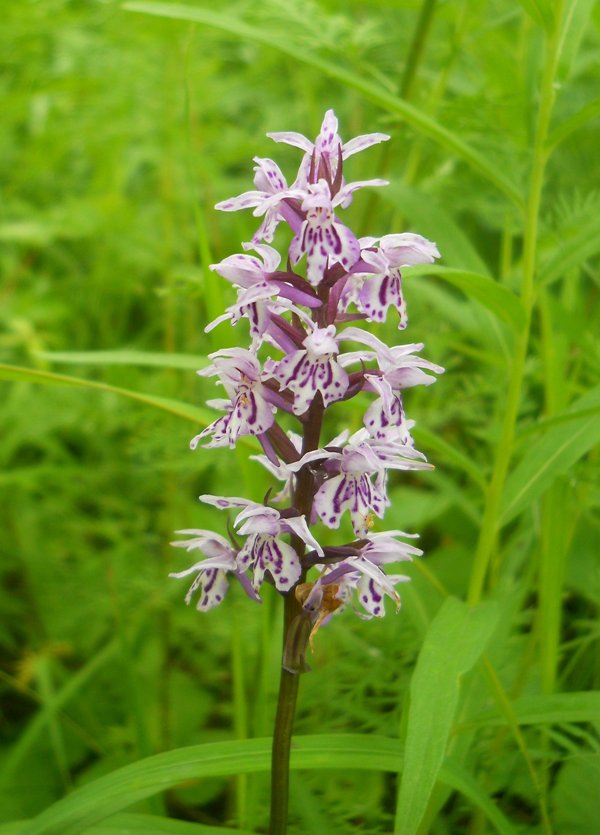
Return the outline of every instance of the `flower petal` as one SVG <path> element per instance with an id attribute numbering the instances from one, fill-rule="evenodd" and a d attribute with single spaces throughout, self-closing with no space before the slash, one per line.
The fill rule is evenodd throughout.
<path id="1" fill-rule="evenodd" d="M 381 142 L 389 140 L 391 137 L 383 133 L 371 133 L 369 134 L 360 135 L 343 144 L 342 149 L 342 158 L 346 159 L 356 153 Z"/>

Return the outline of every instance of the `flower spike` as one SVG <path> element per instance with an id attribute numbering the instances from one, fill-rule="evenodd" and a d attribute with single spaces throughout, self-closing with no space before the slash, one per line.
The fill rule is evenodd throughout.
<path id="1" fill-rule="evenodd" d="M 190 446 L 231 447 L 243 439 L 263 452 L 252 456 L 281 486 L 267 491 L 262 503 L 245 497 L 202 494 L 201 501 L 227 513 L 223 525 L 229 536 L 193 529 L 178 532 L 185 538 L 172 543 L 178 548 L 201 553 L 201 559 L 170 576 L 193 579 L 185 600 L 197 599 L 197 608 L 207 612 L 222 601 L 232 579 L 257 601 L 266 582 L 285 597 L 290 617 L 283 665 L 293 673 L 305 669 L 303 655 L 306 644 L 331 619 L 350 607 L 363 619 L 384 616 L 386 597 L 399 609 L 398 585 L 408 578 L 388 572 L 388 566 L 412 560 L 422 553 L 401 530 L 377 531 L 389 505 L 388 483 L 403 472 L 432 469 L 415 447 L 405 406 L 406 388 L 433 383 L 443 369 L 420 356 L 421 343 L 392 345 L 354 322 L 383 324 L 393 308 L 401 330 L 408 326 L 402 271 L 411 265 L 431 263 L 440 256 L 436 244 L 413 232 L 359 238 L 340 216 L 363 187 L 384 187 L 388 182 L 378 178 L 346 181 L 344 165 L 357 153 L 390 138 L 382 133 L 368 133 L 343 142 L 334 110 L 327 110 L 314 142 L 297 132 L 268 133 L 271 140 L 298 148 L 303 154 L 297 171 L 289 178 L 272 158 L 254 157 L 254 189 L 216 204 L 225 213 L 249 208 L 262 222 L 250 241 L 242 244 L 242 251 L 210 266 L 235 292 L 225 311 L 205 327 L 209 331 L 229 321 L 250 335 L 246 348 L 224 348 L 211 354 L 199 376 L 216 379 L 224 397 L 207 402 L 223 414 L 198 432 Z M 358 396 L 365 399 L 361 430 L 343 429 L 327 443 L 321 440 L 321 426 L 329 413 L 343 420 L 346 401 Z M 316 523 L 338 530 L 347 512 L 356 538 L 351 542 L 322 545 Z M 287 229 L 287 252 L 269 244 Z M 299 434 L 287 428 L 295 419 Z M 265 343 L 272 355 L 263 361 Z"/>

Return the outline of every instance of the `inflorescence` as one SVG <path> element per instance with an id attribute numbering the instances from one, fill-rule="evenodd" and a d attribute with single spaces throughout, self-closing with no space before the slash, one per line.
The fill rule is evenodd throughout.
<path id="1" fill-rule="evenodd" d="M 243 253 L 230 256 L 210 267 L 237 288 L 237 301 L 205 329 L 209 331 L 223 322 L 249 321 L 250 347 L 222 349 L 209 356 L 213 363 L 198 374 L 218 378 L 226 397 L 208 403 L 224 413 L 193 439 L 190 446 L 233 447 L 241 436 L 256 435 L 265 454 L 254 456 L 282 485 L 279 493 L 261 503 L 244 498 L 203 495 L 199 499 L 220 509 L 236 509 L 230 538 L 207 530 L 178 531 L 187 538 L 172 544 L 204 555 L 202 560 L 171 577 L 195 577 L 186 597 L 187 603 L 198 593 L 197 608 L 205 612 L 222 602 L 231 576 L 237 579 L 251 598 L 260 602 L 260 587 L 267 580 L 282 594 L 294 593 L 313 632 L 347 603 L 363 618 L 384 616 L 384 596 L 401 605 L 396 585 L 407 577 L 385 574 L 384 567 L 422 554 L 402 531 L 372 532 L 373 525 L 390 504 L 386 490 L 388 470 L 430 470 L 423 454 L 416 450 L 402 403 L 403 388 L 431 384 L 443 369 L 419 356 L 423 344 L 389 345 L 351 322 L 383 323 L 392 306 L 402 331 L 408 324 L 402 289 L 401 267 L 433 262 L 439 255 L 436 245 L 413 232 L 358 238 L 335 214 L 350 204 L 356 191 L 364 187 L 388 185 L 383 179 L 345 182 L 342 166 L 351 155 L 390 138 L 377 132 L 342 143 L 334 111 L 328 110 L 314 144 L 300 133 L 268 133 L 270 139 L 297 147 L 305 153 L 291 187 L 274 160 L 255 157 L 255 189 L 216 205 L 223 212 L 250 208 L 263 221 Z M 360 429 L 352 434 L 347 430 L 323 444 L 321 435 L 324 411 L 363 392 L 372 396 Z M 319 522 L 335 530 L 347 510 L 356 539 L 337 546 L 322 546 L 310 529 Z M 270 244 L 281 221 L 293 232 L 284 269 L 280 255 Z M 284 430 L 277 419 L 285 412 L 299 422 L 300 434 Z M 259 356 L 272 348 L 283 356 L 261 360 Z"/>

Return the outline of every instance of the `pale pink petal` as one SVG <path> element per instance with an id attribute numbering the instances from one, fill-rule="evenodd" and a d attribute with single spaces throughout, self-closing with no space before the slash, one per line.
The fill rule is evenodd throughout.
<path id="1" fill-rule="evenodd" d="M 297 147 L 307 152 L 311 152 L 314 146 L 312 142 L 306 137 L 300 133 L 287 131 L 289 132 L 267 132 L 267 137 L 278 143 L 282 143 Z"/>
<path id="2" fill-rule="evenodd" d="M 242 193 L 238 196 L 216 203 L 215 208 L 222 211 L 235 211 L 258 206 L 264 201 L 265 197 L 264 193 L 260 191 L 253 190 Z"/>

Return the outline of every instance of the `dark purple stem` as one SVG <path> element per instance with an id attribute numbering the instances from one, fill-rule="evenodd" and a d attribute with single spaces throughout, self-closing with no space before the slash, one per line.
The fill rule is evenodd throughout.
<path id="1" fill-rule="evenodd" d="M 300 673 L 306 670 L 305 654 L 311 627 L 311 623 L 292 589 L 284 598 L 283 653 L 278 702 L 273 739 L 271 779 L 271 814 L 269 835 L 285 835 L 287 829 L 289 794 L 289 761 L 295 713 L 299 687 Z M 324 409 L 322 397 L 318 393 L 310 407 L 304 426 L 302 454 L 317 449 L 319 445 Z M 314 479 L 309 467 L 305 466 L 300 470 L 292 502 L 300 514 L 310 521 L 314 492 Z M 301 558 L 306 546 L 299 537 L 293 535 L 291 543 Z M 305 582 L 306 569 L 298 582 Z"/>

